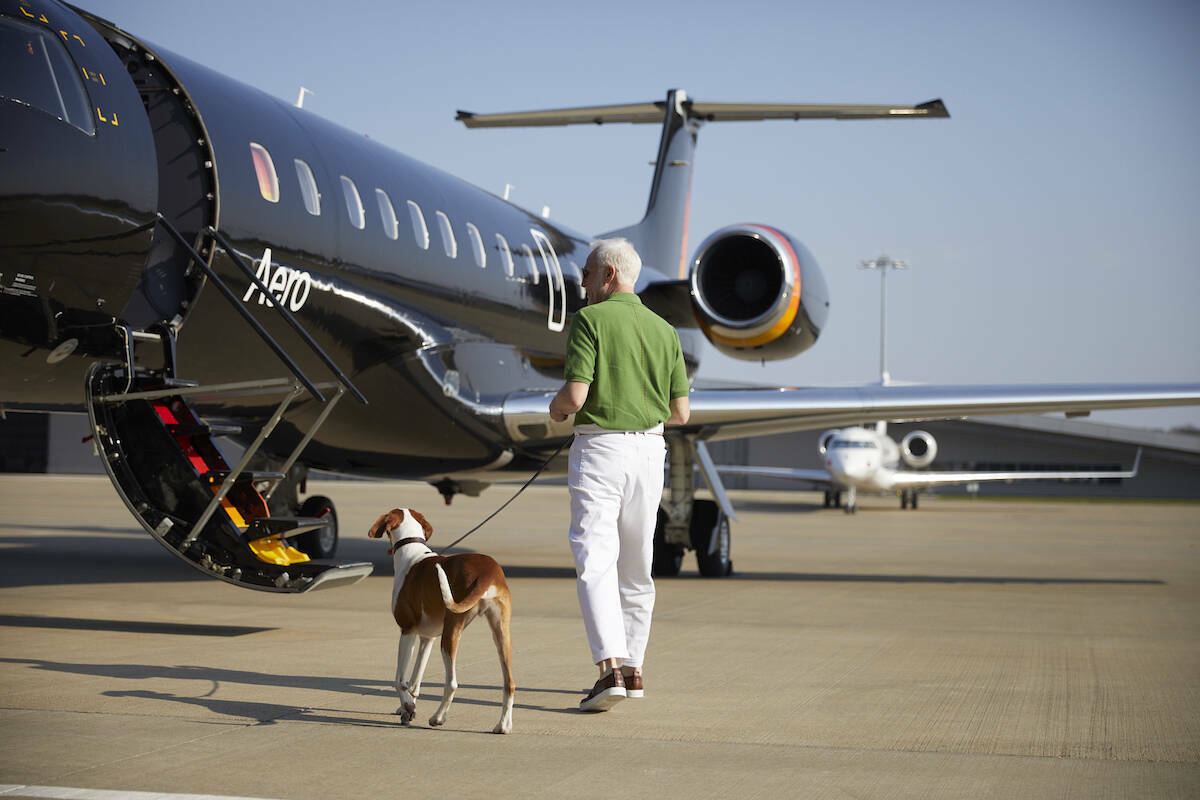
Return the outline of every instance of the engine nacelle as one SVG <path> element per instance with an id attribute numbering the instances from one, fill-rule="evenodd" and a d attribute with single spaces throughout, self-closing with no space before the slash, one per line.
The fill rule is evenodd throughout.
<path id="1" fill-rule="evenodd" d="M 820 455 L 824 456 L 832 439 L 839 433 L 839 429 L 830 429 L 821 434 L 818 440 L 818 451 Z"/>
<path id="2" fill-rule="evenodd" d="M 719 229 L 699 246 L 691 271 L 691 290 L 694 312 L 707 338 L 720 352 L 743 360 L 771 360 L 791 357 L 813 346 L 825 324 L 829 305 L 828 291 L 818 263 L 804 245 L 780 230 L 757 224 L 742 224 Z"/>
<path id="3" fill-rule="evenodd" d="M 913 468 L 923 468 L 932 463 L 937 453 L 936 439 L 926 431 L 912 431 L 904 437 L 900 444 L 901 455 L 906 464 Z"/>

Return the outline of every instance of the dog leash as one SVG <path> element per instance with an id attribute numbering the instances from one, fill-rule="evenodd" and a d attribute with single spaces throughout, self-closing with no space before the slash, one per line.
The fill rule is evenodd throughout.
<path id="1" fill-rule="evenodd" d="M 481 528 L 510 504 L 536 479 L 556 456 L 574 440 L 576 434 L 572 433 L 543 463 L 531 477 L 507 501 L 481 522 L 448 545 L 438 551 L 438 555 L 443 555 L 450 549 Z"/>

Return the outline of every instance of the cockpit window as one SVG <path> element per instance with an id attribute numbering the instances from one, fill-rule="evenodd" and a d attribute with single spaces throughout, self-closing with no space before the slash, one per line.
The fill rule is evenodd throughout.
<path id="1" fill-rule="evenodd" d="M 828 446 L 835 449 L 855 448 L 853 449 L 877 449 L 877 443 L 869 441 L 859 441 L 835 440 Z"/>
<path id="2" fill-rule="evenodd" d="M 49 31 L 8 18 L 0 17 L 0 96 L 42 110 L 90 135 L 96 132 L 89 102 L 77 70 L 61 41 Z"/>
<path id="3" fill-rule="evenodd" d="M 279 203 L 279 189 L 277 173 L 270 154 L 262 144 L 251 142 L 250 147 L 253 163 L 261 195 L 266 200 L 273 203 Z"/>

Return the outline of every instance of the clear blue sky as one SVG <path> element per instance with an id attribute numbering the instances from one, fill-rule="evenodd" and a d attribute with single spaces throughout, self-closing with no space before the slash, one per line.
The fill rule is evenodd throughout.
<path id="1" fill-rule="evenodd" d="M 315 92 L 304 105 L 322 115 L 497 193 L 511 182 L 514 201 L 588 233 L 597 233 L 636 221 L 644 209 L 659 130 L 645 125 L 468 131 L 452 120 L 456 109 L 484 112 L 657 100 L 673 86 L 710 101 L 916 103 L 941 96 L 953 117 L 947 120 L 765 122 L 710 125 L 701 130 L 693 189 L 690 246 L 726 223 L 756 221 L 780 226 L 807 244 L 824 269 L 833 298 L 828 328 L 814 349 L 788 362 L 757 367 L 712 355 L 703 370 L 720 377 L 801 385 L 866 383 L 877 379 L 879 277 L 856 266 L 881 252 L 909 261 L 912 270 L 889 276 L 889 368 L 894 379 L 932 383 L 990 383 L 1200 381 L 1200 5 L 1191 0 L 970 3 L 944 2 L 775 2 L 437 3 L 284 0 L 184 3 L 155 0 L 78 0 L 82 6 L 134 33 L 292 102 L 301 84 Z M 1155 427 L 1200 423 L 1200 408 L 1098 413 L 1096 420 Z"/>

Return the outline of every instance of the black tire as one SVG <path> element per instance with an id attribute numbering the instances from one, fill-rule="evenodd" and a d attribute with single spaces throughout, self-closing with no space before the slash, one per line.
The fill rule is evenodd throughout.
<path id="1" fill-rule="evenodd" d="M 659 508 L 653 542 L 652 575 L 656 577 L 673 577 L 678 575 L 681 569 L 683 558 L 683 548 L 677 545 L 668 544 L 665 540 L 664 536 L 666 517 L 666 512 Z"/>
<path id="2" fill-rule="evenodd" d="M 823 508 L 829 509 L 832 505 L 832 493 L 829 491 L 825 491 L 823 499 Z"/>
<path id="3" fill-rule="evenodd" d="M 914 511 L 918 508 L 917 493 L 914 489 L 911 496 L 911 507 Z"/>
<path id="4" fill-rule="evenodd" d="M 710 500 L 698 500 L 693 503 L 691 523 L 689 531 L 692 545 L 696 552 L 697 565 L 701 575 L 707 577 L 725 577 L 732 573 L 732 562 L 730 556 L 730 531 L 728 519 L 715 502 Z M 717 538 L 714 550 L 710 555 L 708 551 L 715 529 Z"/>
<path id="5" fill-rule="evenodd" d="M 336 553 L 338 538 L 338 526 L 336 510 L 332 502 L 328 497 L 317 495 L 305 499 L 298 510 L 298 516 L 330 519 L 330 524 L 321 529 L 302 534 L 291 540 L 292 546 L 314 559 L 332 559 Z"/>
<path id="6" fill-rule="evenodd" d="M 908 508 L 908 502 L 909 496 L 907 490 L 903 490 L 900 494 L 900 499 L 901 509 L 903 510 Z"/>

